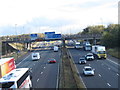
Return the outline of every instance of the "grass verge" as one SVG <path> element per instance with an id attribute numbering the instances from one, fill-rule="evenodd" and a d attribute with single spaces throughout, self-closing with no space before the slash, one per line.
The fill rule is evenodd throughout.
<path id="1" fill-rule="evenodd" d="M 120 52 L 120 48 L 111 48 L 107 50 L 107 53 L 112 56 L 120 59 L 120 54 L 119 56 Z"/>
<path id="2" fill-rule="evenodd" d="M 72 61 L 68 52 L 67 49 L 62 47 L 62 56 L 61 54 L 62 58 L 61 56 L 62 60 L 60 66 L 60 75 L 59 84 L 59 88 L 81 88 L 82 89 L 83 88 L 85 90 L 84 88 L 85 88 L 82 82 L 79 77 L 79 74 L 78 74 L 74 65 Z"/>
<path id="3" fill-rule="evenodd" d="M 15 61 L 16 60 L 28 52 L 25 51 L 21 51 L 18 53 L 14 52 L 10 54 L 2 56 L 2 58 L 14 57 Z"/>

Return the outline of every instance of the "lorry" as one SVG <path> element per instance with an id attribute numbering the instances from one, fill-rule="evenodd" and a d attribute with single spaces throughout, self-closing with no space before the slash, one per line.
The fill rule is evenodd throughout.
<path id="1" fill-rule="evenodd" d="M 83 47 L 80 42 L 75 42 L 75 48 L 78 49 L 83 48 Z"/>
<path id="2" fill-rule="evenodd" d="M 57 52 L 58 50 L 58 46 L 54 46 L 54 52 Z"/>
<path id="3" fill-rule="evenodd" d="M 98 45 L 94 45 L 93 47 L 92 45 L 92 52 L 98 59 L 102 58 L 106 59 L 107 57 L 105 46 Z"/>
<path id="4" fill-rule="evenodd" d="M 85 51 L 90 51 L 92 48 L 90 43 L 88 42 L 84 42 L 83 47 Z"/>
<path id="5" fill-rule="evenodd" d="M 0 59 L 0 78 L 1 78 L 5 75 L 11 71 L 16 68 L 15 61 L 13 57 L 9 57 L 11 58 L 4 58 Z"/>
<path id="6" fill-rule="evenodd" d="M 8 73 L 0 79 L 0 89 L 3 90 L 16 90 L 22 88 L 32 88 L 32 82 L 31 81 L 32 77 L 30 73 L 30 69 L 28 68 L 17 68 L 13 70 Z"/>

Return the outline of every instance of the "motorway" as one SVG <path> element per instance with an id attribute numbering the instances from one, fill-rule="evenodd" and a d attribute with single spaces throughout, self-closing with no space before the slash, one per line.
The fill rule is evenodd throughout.
<path id="1" fill-rule="evenodd" d="M 33 88 L 57 88 L 58 86 L 58 78 L 59 70 L 60 54 L 61 54 L 60 50 L 57 52 L 52 51 L 54 50 L 35 50 L 34 52 L 39 52 L 41 56 L 40 60 L 36 61 L 32 61 L 31 54 L 32 52 L 30 52 L 22 57 L 18 60 L 16 61 L 17 67 L 18 68 L 30 68 L 32 72 L 32 82 Z M 58 63 L 50 64 L 48 63 L 48 59 L 51 58 L 55 58 L 57 62 Z"/>
<path id="2" fill-rule="evenodd" d="M 88 88 L 118 88 L 118 84 L 120 73 L 119 74 L 120 65 L 118 63 L 118 59 L 114 58 L 109 56 L 105 61 L 105 59 L 99 60 L 96 59 L 92 61 L 87 61 L 87 64 L 81 64 L 83 65 L 78 64 L 79 58 L 85 55 L 91 51 L 85 51 L 82 49 L 78 49 L 70 48 L 67 50 L 69 50 L 72 57 L 77 68 L 78 72 L 84 83 L 87 89 Z M 35 52 L 39 52 L 41 56 L 40 60 L 36 61 L 32 61 L 31 54 L 32 52 L 28 52 L 27 54 L 20 58 L 16 61 L 17 68 L 31 68 L 32 74 L 32 80 L 33 88 L 58 88 L 58 81 L 59 67 L 59 63 L 61 59 L 60 57 L 61 53 L 60 50 L 57 52 L 52 51 L 54 50 L 49 50 L 45 49 L 47 50 L 38 50 L 32 51 Z M 95 69 L 95 76 L 84 76 L 83 73 L 83 67 L 87 65 L 91 65 L 90 66 Z M 53 64 L 49 64 L 48 61 L 49 58 L 55 58 L 57 61 L 57 63 Z"/>
<path id="3" fill-rule="evenodd" d="M 120 74 L 119 72 L 120 66 L 118 63 L 117 65 L 117 60 L 114 61 L 113 58 L 102 59 L 96 60 L 98 59 L 91 61 L 87 61 L 87 63 L 85 64 L 78 64 L 79 58 L 85 55 L 91 51 L 85 51 L 81 49 L 79 49 L 69 48 L 70 53 L 72 57 L 77 68 L 78 72 L 84 83 L 87 89 L 88 88 L 117 88 L 119 87 L 118 84 Z M 95 69 L 95 76 L 84 76 L 83 73 L 83 67 L 87 65 L 91 65 L 90 66 Z"/>

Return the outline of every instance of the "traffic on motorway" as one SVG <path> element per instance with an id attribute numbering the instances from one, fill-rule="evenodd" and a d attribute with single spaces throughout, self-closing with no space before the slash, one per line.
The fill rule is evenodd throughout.
<path id="1" fill-rule="evenodd" d="M 75 48 L 70 46 L 68 47 L 70 48 L 68 48 L 71 54 L 73 60 L 75 64 L 79 74 L 82 79 L 84 83 L 87 88 L 119 88 L 119 84 L 118 82 L 120 73 L 119 72 L 119 66 L 120 66 L 119 64 L 115 64 L 117 61 L 112 60 L 111 58 L 107 56 L 106 51 L 104 46 L 96 45 L 91 47 L 91 50 L 87 49 L 85 49 L 86 47 L 83 48 L 79 47 L 80 48 L 76 47 Z"/>
<path id="2" fill-rule="evenodd" d="M 59 46 L 60 46 L 47 43 L 48 44 L 39 42 L 35 46 L 31 51 L 15 61 L 15 59 L 13 58 L 5 58 L 5 61 L 1 60 L 1 68 L 3 63 L 7 63 L 9 67 L 6 67 L 10 70 L 5 73 L 3 73 L 1 69 L 1 76 L 0 83 L 2 86 L 2 88 L 58 88 L 59 78 L 59 66 L 61 59 L 61 51 Z M 83 43 L 83 45 L 82 46 L 80 42 L 79 44 L 78 42 L 73 45 L 75 46 L 69 46 L 67 47 L 70 52 L 72 59 L 74 62 L 76 67 L 79 74 L 79 77 L 82 78 L 84 84 L 86 88 L 118 88 L 118 82 L 119 74 L 118 69 L 119 65 L 112 62 L 115 62 L 109 58 L 107 57 L 105 46 L 98 45 L 94 45 L 92 46 L 89 42 Z M 11 61 L 12 63 L 14 65 L 11 65 Z M 5 70 L 6 69 L 2 70 L 5 71 Z"/>

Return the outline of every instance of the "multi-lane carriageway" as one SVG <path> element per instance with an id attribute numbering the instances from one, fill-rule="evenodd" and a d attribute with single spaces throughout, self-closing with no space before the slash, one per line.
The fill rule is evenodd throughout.
<path id="1" fill-rule="evenodd" d="M 18 62 L 16 62 L 17 66 L 17 68 L 31 68 L 32 74 L 32 80 L 33 88 L 57 88 L 58 86 L 58 80 L 59 68 L 60 52 L 59 50 L 59 52 L 55 52 L 50 50 L 40 50 L 36 51 L 36 49 L 34 52 L 40 52 L 41 56 L 40 60 L 36 61 L 32 61 L 31 56 L 32 51 L 31 53 L 30 51 L 28 54 L 21 58 L 23 60 L 18 60 Z M 49 58 L 55 58 L 57 62 L 58 63 L 53 64 L 49 64 L 48 61 Z"/>
<path id="2" fill-rule="evenodd" d="M 69 50 L 72 57 L 77 68 L 80 78 L 82 78 L 83 81 L 87 89 L 88 88 L 118 88 L 120 72 L 119 74 L 120 65 L 116 62 L 118 62 L 118 59 L 108 56 L 109 57 L 105 60 L 99 60 L 87 61 L 87 64 L 81 64 L 83 65 L 78 64 L 79 58 L 82 56 L 86 55 L 89 51 L 79 50 L 72 48 L 67 49 Z M 61 60 L 60 54 L 61 56 L 61 51 L 55 52 L 52 50 L 35 50 L 34 52 L 40 52 L 41 56 L 40 60 L 36 61 L 32 61 L 31 56 L 31 54 L 32 52 L 30 52 L 25 55 L 17 60 L 16 61 L 17 68 L 19 67 L 23 67 L 31 68 L 32 74 L 33 79 L 32 77 L 33 88 L 58 88 L 58 82 L 59 68 L 59 64 Z M 83 68 L 85 65 L 89 65 L 94 68 L 95 68 L 95 76 L 84 76 L 83 73 Z M 48 59 L 51 58 L 55 58 L 57 61 L 57 63 L 53 64 L 48 64 Z"/>
<path id="3" fill-rule="evenodd" d="M 85 51 L 81 49 L 82 50 L 77 50 L 72 48 L 68 50 L 70 51 L 70 52 L 74 61 L 74 63 L 75 63 L 80 76 L 82 79 L 84 83 L 87 88 L 118 88 L 119 80 L 120 72 L 119 74 L 120 68 L 119 69 L 120 65 L 120 64 L 117 63 L 118 61 L 119 60 L 110 56 L 109 55 L 107 59 L 102 59 L 96 60 L 98 59 L 91 61 L 87 61 L 87 64 L 81 64 L 83 65 L 78 64 L 78 62 L 79 58 L 85 55 L 89 52 L 91 51 Z M 83 67 L 87 65 L 89 65 L 93 68 L 95 68 L 95 76 L 84 76 L 83 73 Z"/>

